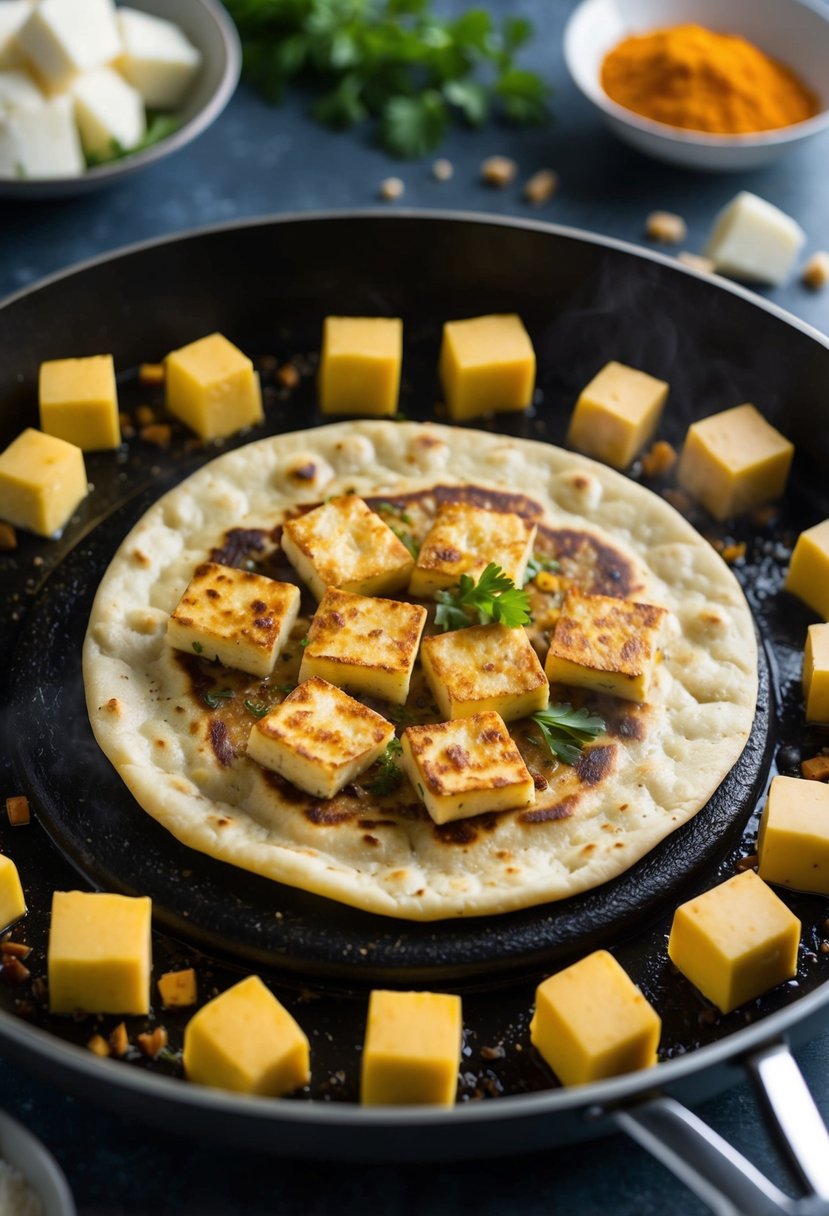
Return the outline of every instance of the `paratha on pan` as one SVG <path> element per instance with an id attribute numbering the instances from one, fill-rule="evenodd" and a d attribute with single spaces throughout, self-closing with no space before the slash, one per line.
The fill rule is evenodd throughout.
<path id="1" fill-rule="evenodd" d="M 757 653 L 751 616 L 737 581 L 710 545 L 662 499 L 604 466 L 546 444 L 438 425 L 367 421 L 342 423 L 256 442 L 215 459 L 156 503 L 123 541 L 102 581 L 92 611 L 83 657 L 87 704 L 96 739 L 142 807 L 185 844 L 231 864 L 372 912 L 415 920 L 494 914 L 566 897 L 614 878 L 700 809 L 741 754 L 753 721 L 757 689 Z M 536 551 L 559 558 L 562 581 L 596 592 L 652 602 L 669 609 L 668 629 L 648 706 L 588 696 L 609 727 L 571 768 L 551 760 L 528 722 L 510 725 L 536 781 L 536 803 L 531 807 L 435 826 L 406 780 L 386 796 L 371 792 L 373 770 L 331 800 L 314 799 L 245 758 L 244 745 L 258 706 L 277 702 L 295 680 L 312 600 L 294 630 L 294 640 L 268 683 L 171 650 L 165 639 L 166 622 L 197 565 L 208 557 L 288 580 L 292 575 L 277 544 L 284 517 L 348 490 L 401 511 L 416 532 L 425 530 L 438 502 L 453 498 L 524 514 L 540 523 Z M 533 590 L 534 635 L 543 653 L 545 622 L 554 619 L 557 593 Z M 403 722 L 436 720 L 422 678 L 415 677 Z M 558 688 L 552 698 L 583 703 L 578 691 Z"/>

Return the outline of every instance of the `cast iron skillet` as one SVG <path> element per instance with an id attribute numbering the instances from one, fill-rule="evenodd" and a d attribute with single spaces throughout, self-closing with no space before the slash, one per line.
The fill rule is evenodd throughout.
<path id="1" fill-rule="evenodd" d="M 457 215 L 350 213 L 233 225 L 132 249 L 85 266 L 8 300 L 0 311 L 0 439 L 5 443 L 35 418 L 37 368 L 42 359 L 112 351 L 120 373 L 120 400 L 127 409 L 160 403 L 136 382 L 136 365 L 217 328 L 260 360 L 267 401 L 267 423 L 248 437 L 316 424 L 312 366 L 326 313 L 401 315 L 406 335 L 402 408 L 412 418 L 433 417 L 441 321 L 484 312 L 520 311 L 539 354 L 539 400 L 528 418 L 493 421 L 493 428 L 560 443 L 577 390 L 611 357 L 644 369 L 672 383 L 665 435 L 679 445 L 689 420 L 752 399 L 798 445 L 794 476 L 779 518 L 716 527 L 702 513 L 692 518 L 714 541 L 746 541 L 746 557 L 737 569 L 755 614 L 761 644 L 761 694 L 750 746 L 711 804 L 628 874 L 589 895 L 511 916 L 425 926 L 373 917 L 245 875 L 182 848 L 136 808 L 90 740 L 79 679 L 79 649 L 94 588 L 121 537 L 156 495 L 221 450 L 197 448 L 179 431 L 163 451 L 135 436 L 119 454 L 92 455 L 87 464 L 95 489 L 58 543 L 23 537 L 17 553 L 0 558 L 5 601 L 1 635 L 7 657 L 3 756 L 5 793 L 28 792 L 39 823 L 15 834 L 0 826 L 0 846 L 16 858 L 26 882 L 31 914 L 16 935 L 33 945 L 32 973 L 43 974 L 50 891 L 80 884 L 153 895 L 156 914 L 155 970 L 196 963 L 204 996 L 256 966 L 312 1036 L 314 1102 L 242 1099 L 180 1083 L 177 1051 L 185 1016 L 154 1010 L 170 1031 L 172 1051 L 157 1063 L 100 1061 L 81 1048 L 96 1027 L 49 1017 L 35 987 L 1 989 L 0 1045 L 54 1081 L 168 1125 L 292 1153 L 370 1158 L 479 1155 L 564 1142 L 622 1125 L 661 1155 L 714 1178 L 741 1211 L 784 1211 L 783 1197 L 703 1132 L 666 1094 L 694 1102 L 731 1082 L 747 1059 L 781 1125 L 787 1123 L 786 1095 L 795 1095 L 799 1119 L 815 1117 L 812 1156 L 799 1139 L 788 1147 L 809 1194 L 829 1198 L 825 1134 L 782 1042 L 814 1034 L 829 996 L 822 953 L 826 900 L 785 894 L 804 925 L 798 978 L 728 1017 L 719 1017 L 666 962 L 665 938 L 675 904 L 729 876 L 753 848 L 763 791 L 775 769 L 792 772 L 821 742 L 805 732 L 797 684 L 808 611 L 778 590 L 796 531 L 828 515 L 826 429 L 813 426 L 829 392 L 829 350 L 823 337 L 743 291 L 632 248 L 542 224 Z M 663 1015 L 662 1065 L 654 1072 L 563 1092 L 529 1047 L 527 1029 L 535 981 L 598 944 L 609 945 Z M 371 1111 L 354 1104 L 367 987 L 378 984 L 463 989 L 466 1032 L 458 1105 L 452 1110 Z M 295 394 L 280 389 L 272 368 L 295 355 L 306 375 Z M 132 1035 L 149 1020 L 132 1019 Z"/>

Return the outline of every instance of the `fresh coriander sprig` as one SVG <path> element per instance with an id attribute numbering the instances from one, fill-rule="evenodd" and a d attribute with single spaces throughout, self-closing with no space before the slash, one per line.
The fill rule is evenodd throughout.
<path id="1" fill-rule="evenodd" d="M 396 763 L 396 757 L 402 753 L 402 745 L 399 739 L 395 737 L 389 743 L 377 762 L 377 774 L 367 788 L 372 793 L 379 796 L 386 795 L 394 791 L 403 779 L 403 772 Z"/>
<path id="2" fill-rule="evenodd" d="M 605 731 L 606 723 L 602 718 L 589 712 L 585 707 L 577 710 L 567 703 L 550 704 L 546 709 L 532 715 L 532 720 L 539 726 L 544 739 L 552 754 L 568 765 L 573 765 L 578 762 L 585 744 Z"/>
<path id="3" fill-rule="evenodd" d="M 465 627 L 472 623 L 500 622 L 512 628 L 526 625 L 530 621 L 529 597 L 526 592 L 516 587 L 512 579 L 495 563 L 489 563 L 476 581 L 470 575 L 462 574 L 458 586 L 436 591 L 435 596 L 438 605 L 435 618 L 436 627 L 444 632 Z"/>

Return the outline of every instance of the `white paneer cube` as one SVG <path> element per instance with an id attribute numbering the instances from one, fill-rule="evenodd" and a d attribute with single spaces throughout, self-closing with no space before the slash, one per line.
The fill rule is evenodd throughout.
<path id="1" fill-rule="evenodd" d="M 174 648 L 265 678 L 270 675 L 296 621 L 300 604 L 300 591 L 295 585 L 279 582 L 254 573 L 206 561 L 198 567 L 168 622 L 167 639 Z"/>
<path id="2" fill-rule="evenodd" d="M 146 131 L 145 109 L 140 94 L 114 70 L 108 67 L 100 67 L 75 77 L 70 89 L 75 101 L 75 113 L 83 145 L 86 152 L 106 157 L 115 151 L 133 148 L 140 142 Z"/>
<path id="3" fill-rule="evenodd" d="M 521 587 L 538 527 L 515 513 L 484 509 L 461 502 L 445 502 L 440 506 L 431 528 L 423 541 L 409 585 L 410 594 L 424 598 L 432 596 L 435 590 L 457 584 L 462 573 L 477 579 L 489 563 L 496 563 L 517 587 Z"/>
<path id="4" fill-rule="evenodd" d="M 0 115 L 19 110 L 29 110 L 41 108 L 45 103 L 45 96 L 29 74 L 25 70 L 0 70 Z"/>
<path id="5" fill-rule="evenodd" d="M 408 695 L 411 676 L 427 614 L 423 606 L 387 599 L 363 596 L 328 588 L 321 601 L 310 626 L 299 675 L 300 681 L 315 675 L 352 691 L 382 698 L 397 704 L 404 704 Z"/>
<path id="6" fill-rule="evenodd" d="M 17 38 L 27 57 L 34 65 L 51 89 L 64 89 L 75 74 L 108 63 L 120 55 L 122 47 L 112 0 L 40 0 L 18 31 Z"/>
<path id="7" fill-rule="evenodd" d="M 506 721 L 516 720 L 546 708 L 549 697 L 548 682 L 538 657 L 524 628 L 512 628 L 496 623 L 451 631 L 424 639 L 421 654 L 422 667 L 441 713 L 447 719 L 464 718 L 483 711 L 495 711 Z"/>
<path id="8" fill-rule="evenodd" d="M 717 217 L 704 253 L 714 262 L 717 271 L 738 279 L 778 285 L 787 278 L 806 239 L 805 233 L 795 220 L 767 201 L 747 191 L 741 191 Z"/>
<path id="9" fill-rule="evenodd" d="M 394 727 L 381 716 L 322 679 L 315 677 L 303 682 L 251 729 L 247 747 L 249 757 L 316 797 L 331 798 L 379 758 L 394 735 Z"/>
<path id="10" fill-rule="evenodd" d="M 200 52 L 192 45 L 179 27 L 172 22 L 134 9 L 124 7 L 117 10 L 117 21 L 124 49 L 117 65 L 123 75 L 141 95 L 146 106 L 151 109 L 168 110 L 180 106 L 200 67 L 202 59 Z"/>
<path id="11" fill-rule="evenodd" d="M 480 814 L 527 806 L 536 800 L 534 782 L 515 743 L 509 734 L 503 721 L 496 712 L 483 712 L 463 719 L 422 726 L 407 727 L 401 738 L 403 768 L 435 823 L 440 824 Z"/>
<path id="12" fill-rule="evenodd" d="M 17 38 L 17 33 L 32 12 L 33 0 L 0 0 L 0 69 L 4 70 L 21 67 L 25 61 L 25 56 Z"/>
<path id="13" fill-rule="evenodd" d="M 70 97 L 62 96 L 49 99 L 38 109 L 18 109 L 0 118 L 0 178 L 43 179 L 79 176 L 84 172 L 85 164 L 73 112 L 73 106 Z"/>

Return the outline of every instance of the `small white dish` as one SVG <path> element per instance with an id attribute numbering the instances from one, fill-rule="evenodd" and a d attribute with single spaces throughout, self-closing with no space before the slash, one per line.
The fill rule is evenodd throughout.
<path id="1" fill-rule="evenodd" d="M 0 1110 L 0 1159 L 5 1161 L 22 1175 L 42 1200 L 45 1216 L 76 1216 L 76 1209 L 69 1187 L 63 1174 L 53 1157 L 39 1140 L 10 1116 Z"/>
<path id="2" fill-rule="evenodd" d="M 569 72 L 580 91 L 599 110 L 608 126 L 622 139 L 651 157 L 692 168 L 725 172 L 758 168 L 771 162 L 793 146 L 829 127 L 829 8 L 816 0 L 582 0 L 570 17 L 564 35 L 564 55 Z M 776 130 L 736 136 L 715 135 L 671 127 L 633 113 L 610 99 L 600 84 L 601 65 L 606 54 L 626 36 L 692 22 L 723 32 L 743 35 L 766 53 L 791 68 L 821 98 L 822 111 L 809 120 Z"/>

